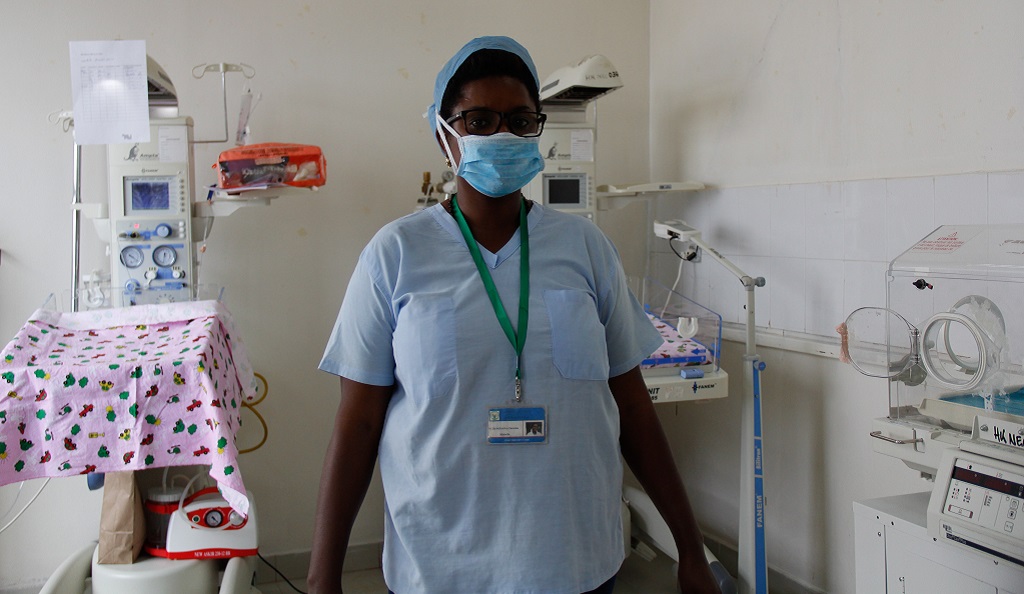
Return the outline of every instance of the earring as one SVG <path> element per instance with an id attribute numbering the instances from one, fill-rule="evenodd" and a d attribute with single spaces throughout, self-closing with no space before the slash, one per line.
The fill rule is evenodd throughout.
<path id="1" fill-rule="evenodd" d="M 450 169 L 452 168 L 452 164 L 450 158 L 446 157 L 445 160 L 445 165 Z"/>

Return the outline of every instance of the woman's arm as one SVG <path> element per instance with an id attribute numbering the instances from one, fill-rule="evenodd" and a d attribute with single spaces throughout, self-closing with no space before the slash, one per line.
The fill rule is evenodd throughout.
<path id="1" fill-rule="evenodd" d="M 387 409 L 394 387 L 369 385 L 341 378 L 341 399 L 336 416 L 334 431 L 326 452 L 319 492 L 311 560 L 307 583 L 310 593 L 340 593 L 342 569 L 351 529 L 372 477 Z"/>
<path id="2" fill-rule="evenodd" d="M 679 555 L 679 582 L 683 592 L 718 594 L 719 590 L 705 556 L 702 534 L 690 506 L 684 487 L 639 368 L 635 367 L 626 373 L 609 379 L 609 386 L 618 406 L 620 417 L 620 446 L 624 458 L 672 532 Z"/>

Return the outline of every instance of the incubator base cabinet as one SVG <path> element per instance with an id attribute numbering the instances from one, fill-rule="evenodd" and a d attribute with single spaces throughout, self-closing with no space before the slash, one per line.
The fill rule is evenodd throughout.
<path id="1" fill-rule="evenodd" d="M 927 525 L 927 509 L 931 492 L 926 492 L 854 502 L 855 534 L 856 594 L 1024 594 L 1024 566 L 938 541 L 929 535 Z"/>

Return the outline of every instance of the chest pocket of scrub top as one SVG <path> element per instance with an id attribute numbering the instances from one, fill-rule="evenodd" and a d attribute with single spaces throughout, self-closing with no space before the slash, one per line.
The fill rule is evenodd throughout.
<path id="1" fill-rule="evenodd" d="M 456 362 L 454 304 L 450 297 L 437 295 L 417 295 L 402 307 L 398 315 L 396 328 L 393 336 L 396 370 L 409 393 L 432 399 L 450 395 L 456 379 Z"/>
<path id="2" fill-rule="evenodd" d="M 552 340 L 552 353 L 554 364 L 562 376 L 569 379 L 592 380 L 607 380 L 609 368 L 605 330 L 599 318 L 594 300 L 588 293 L 576 290 L 546 290 L 543 295 L 550 320 Z"/>

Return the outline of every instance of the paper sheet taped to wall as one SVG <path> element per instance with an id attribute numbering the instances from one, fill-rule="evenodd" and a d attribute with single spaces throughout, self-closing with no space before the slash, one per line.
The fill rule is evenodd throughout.
<path id="1" fill-rule="evenodd" d="M 71 71 L 75 142 L 80 145 L 150 142 L 147 60 L 144 41 L 75 41 L 69 43 Z"/>

